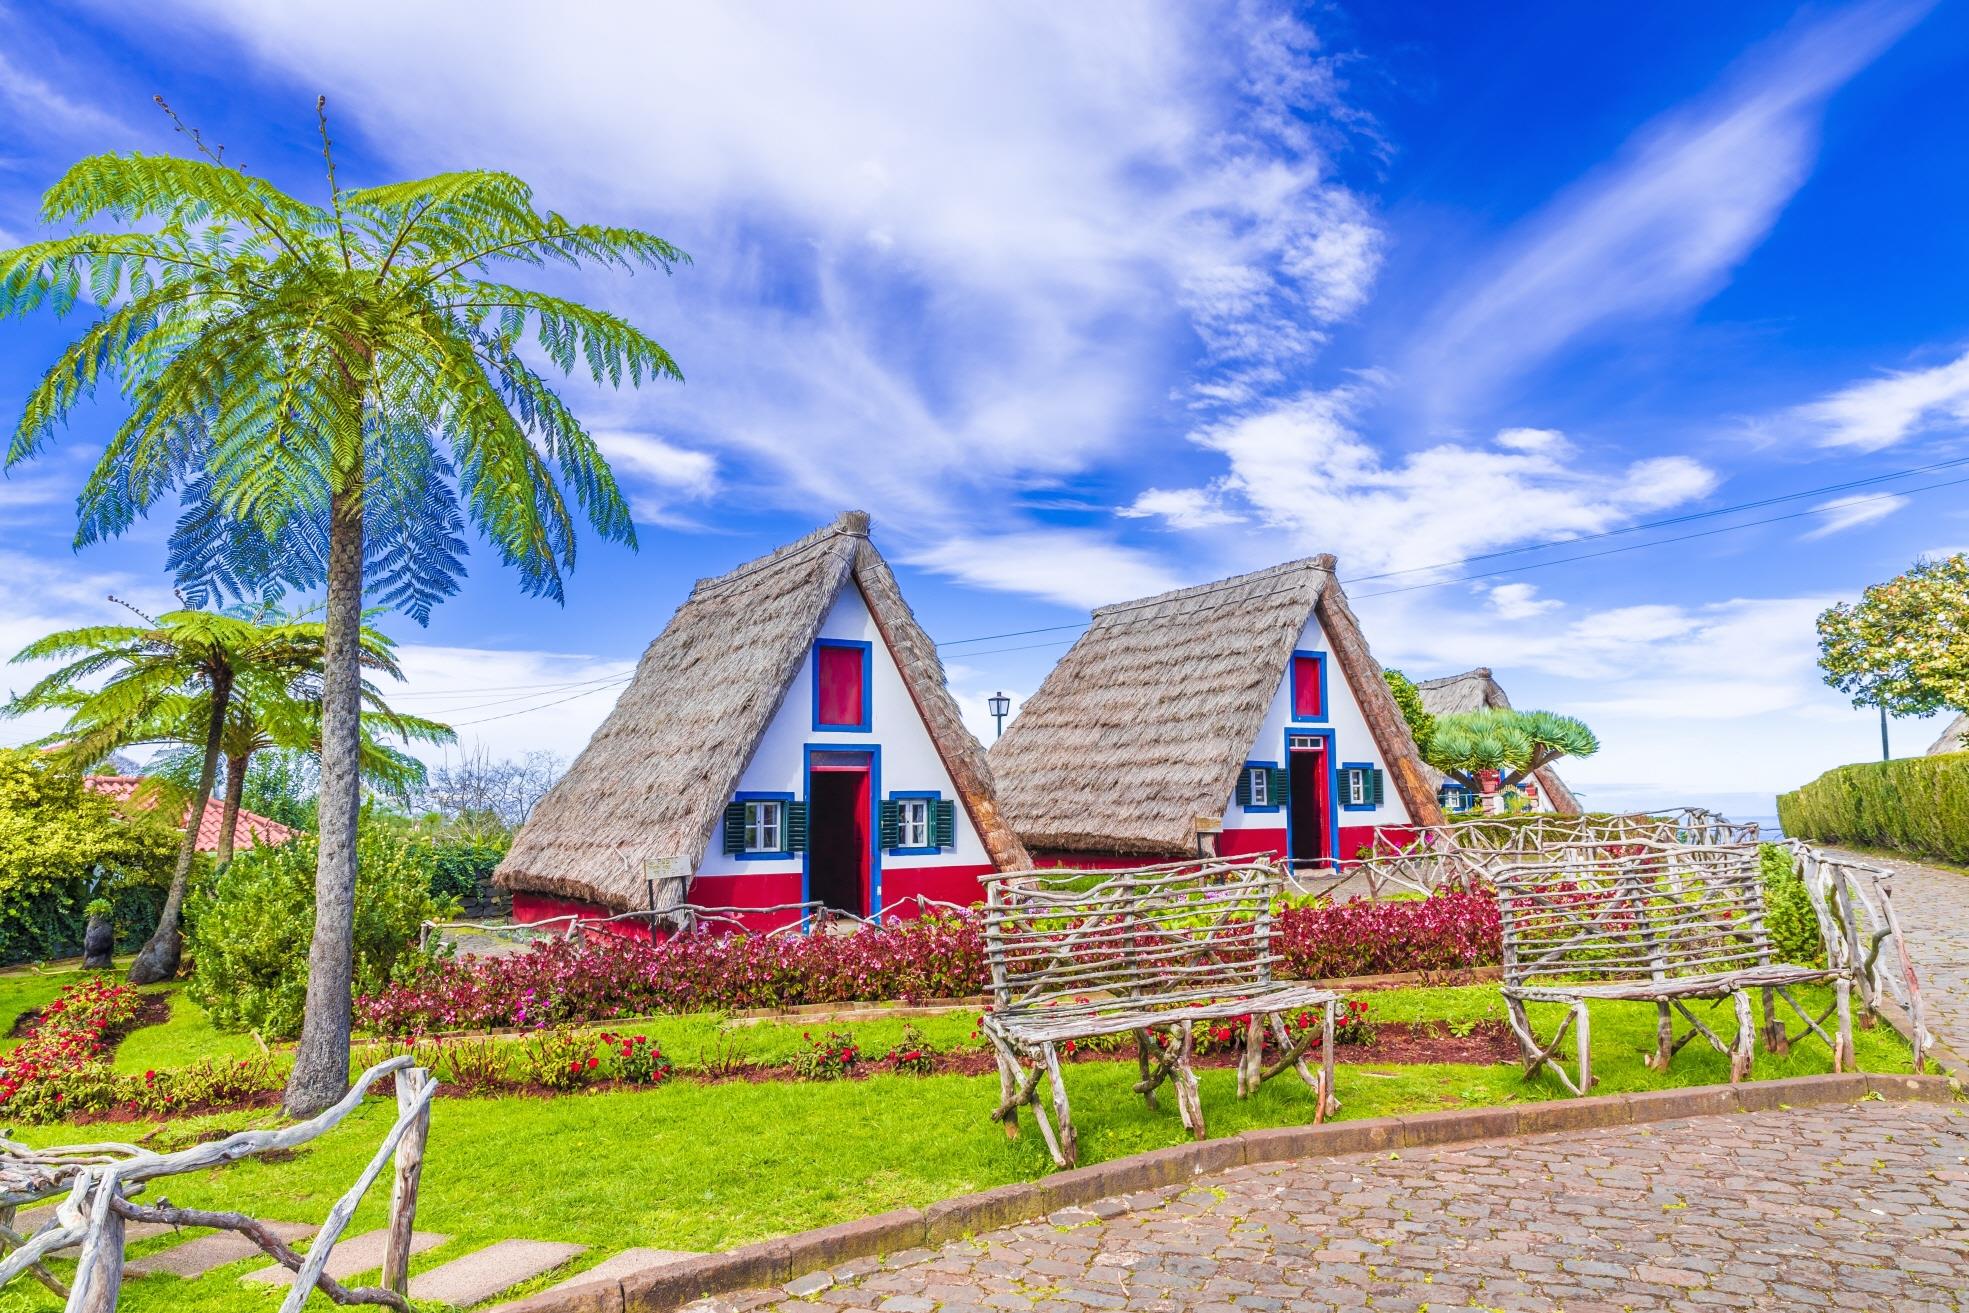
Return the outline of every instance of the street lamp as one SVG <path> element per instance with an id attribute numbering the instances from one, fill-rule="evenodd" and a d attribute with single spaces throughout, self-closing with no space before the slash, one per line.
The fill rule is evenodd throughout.
<path id="1" fill-rule="evenodd" d="M 994 694 L 988 701 L 989 710 L 996 722 L 996 729 L 995 736 L 1002 736 L 1004 720 L 1009 711 L 1011 700 L 1001 691 Z"/>

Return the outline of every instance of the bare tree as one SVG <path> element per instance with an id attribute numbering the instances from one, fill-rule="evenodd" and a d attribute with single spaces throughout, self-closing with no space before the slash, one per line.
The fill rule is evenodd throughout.
<path id="1" fill-rule="evenodd" d="M 566 761 L 557 755 L 546 751 L 533 751 L 518 759 L 494 759 L 482 744 L 465 754 L 458 762 L 431 770 L 421 796 L 422 807 L 466 828 L 514 830 L 524 823 L 534 806 L 566 770 Z"/>

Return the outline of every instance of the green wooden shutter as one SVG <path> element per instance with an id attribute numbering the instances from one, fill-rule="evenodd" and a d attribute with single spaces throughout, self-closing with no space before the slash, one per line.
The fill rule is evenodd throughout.
<path id="1" fill-rule="evenodd" d="M 1377 806 L 1383 804 L 1385 797 L 1385 772 L 1377 767 L 1369 771 L 1368 794 L 1368 800 Z"/>
<path id="2" fill-rule="evenodd" d="M 1235 789 L 1235 801 L 1238 806 L 1245 807 L 1252 805 L 1251 786 L 1251 779 L 1254 768 L 1245 767 L 1240 769 Z"/>
<path id="3" fill-rule="evenodd" d="M 1285 768 L 1269 768 L 1268 795 L 1274 805 L 1287 805 L 1289 798 L 1289 770 Z"/>
<path id="4" fill-rule="evenodd" d="M 727 805 L 724 811 L 724 831 L 723 850 L 728 856 L 745 852 L 745 803 L 736 801 Z"/>
<path id="5" fill-rule="evenodd" d="M 896 800 L 884 800 L 879 803 L 878 816 L 879 846 L 886 851 L 899 846 L 899 808 Z"/>
<path id="6" fill-rule="evenodd" d="M 801 801 L 785 803 L 785 823 L 784 827 L 785 847 L 788 852 L 804 852 L 808 845 L 808 804 Z"/>
<path id="7" fill-rule="evenodd" d="M 941 848 L 953 848 L 956 842 L 955 805 L 953 800 L 936 800 L 933 808 L 934 846 Z"/>

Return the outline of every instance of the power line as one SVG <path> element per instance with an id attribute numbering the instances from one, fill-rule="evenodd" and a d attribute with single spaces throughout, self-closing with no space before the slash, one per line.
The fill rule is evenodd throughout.
<path id="1" fill-rule="evenodd" d="M 615 680 L 613 684 L 595 688 L 534 706 L 468 721 L 458 722 L 450 727 L 457 729 L 518 716 L 546 709 L 606 691 L 611 687 L 627 684 L 633 676 L 624 675 Z"/>

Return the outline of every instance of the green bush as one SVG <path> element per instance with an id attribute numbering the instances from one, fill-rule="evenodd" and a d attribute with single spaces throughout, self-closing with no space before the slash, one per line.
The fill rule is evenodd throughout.
<path id="1" fill-rule="evenodd" d="M 433 896 L 461 903 L 484 896 L 493 872 L 512 844 L 510 836 L 502 833 L 490 835 L 443 835 L 426 840 L 430 865 L 430 885 Z"/>
<path id="2" fill-rule="evenodd" d="M 1779 844 L 1763 844 L 1760 848 L 1760 864 L 1766 907 L 1766 926 L 1779 962 L 1800 965 L 1817 965 L 1823 961 L 1824 948 L 1818 920 L 1802 878 L 1798 873 L 1790 850 Z"/>
<path id="3" fill-rule="evenodd" d="M 252 848 L 235 857 L 218 878 L 195 894 L 188 907 L 189 949 L 196 967 L 188 991 L 220 1030 L 253 1030 L 268 1038 L 291 1037 L 299 1032 L 305 1000 L 308 952 L 313 928 L 317 848 L 314 836 L 302 836 L 282 845 Z M 417 954 L 420 922 L 456 913 L 452 903 L 432 896 L 429 847 L 391 833 L 365 830 L 359 837 L 354 936 L 356 994 L 375 993 L 385 986 L 401 962 Z"/>
<path id="4" fill-rule="evenodd" d="M 1877 847 L 1959 863 L 1969 862 L 1969 752 L 1844 766 L 1828 771 L 1816 780 L 1777 799 L 1779 819 L 1786 835 L 1807 840 Z"/>
<path id="5" fill-rule="evenodd" d="M 152 809 L 121 809 L 107 797 L 85 788 L 80 776 L 46 753 L 30 748 L 0 751 L 0 964 L 54 959 L 80 953 L 92 883 L 100 871 L 105 880 L 95 892 L 112 900 L 118 952 L 134 946 L 148 936 L 155 925 L 179 846 L 180 834 Z"/>

